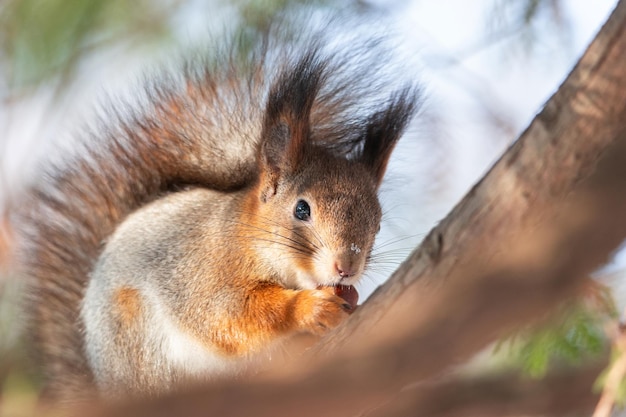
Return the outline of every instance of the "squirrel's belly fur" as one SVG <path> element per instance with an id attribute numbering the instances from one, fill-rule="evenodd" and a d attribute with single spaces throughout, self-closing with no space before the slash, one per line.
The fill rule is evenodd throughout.
<path id="1" fill-rule="evenodd" d="M 44 373 L 48 398 L 72 402 L 91 396 L 156 395 L 188 381 L 247 372 L 288 338 L 303 333 L 320 335 L 345 320 L 352 308 L 344 300 L 318 287 L 356 284 L 367 265 L 382 214 L 377 195 L 391 152 L 417 108 L 419 91 L 412 82 L 401 82 L 385 64 L 383 43 L 365 38 L 337 48 L 332 27 L 342 24 L 339 19 L 311 34 L 295 36 L 297 25 L 275 24 L 267 32 L 244 39 L 238 37 L 224 44 L 216 59 L 192 60 L 179 68 L 166 71 L 147 82 L 135 103 L 104 111 L 99 127 L 85 133 L 77 149 L 59 163 L 46 166 L 44 178 L 27 192 L 22 211 L 11 213 L 17 234 L 19 262 L 28 284 L 26 308 L 30 321 L 29 331 Z"/>
<path id="2" fill-rule="evenodd" d="M 220 280 L 211 280 L 210 276 L 220 274 L 214 269 L 222 269 L 221 258 L 223 254 L 213 251 L 201 251 L 204 246 L 213 244 L 210 235 L 215 225 L 211 218 L 225 218 L 224 213 L 230 211 L 239 194 L 228 194 L 206 189 L 200 188 L 174 193 L 155 201 L 131 214 L 121 223 L 107 242 L 88 282 L 81 311 L 88 363 L 94 371 L 97 385 L 111 395 L 122 396 L 128 394 L 129 390 L 154 393 L 166 392 L 186 377 L 201 380 L 246 373 L 247 369 L 271 354 L 276 347 L 269 343 L 262 352 L 248 351 L 244 357 L 233 354 L 194 336 L 186 329 L 176 306 L 186 304 L 184 297 L 191 293 L 205 301 L 203 313 L 218 317 L 225 315 L 223 300 L 213 300 L 214 294 L 222 294 L 221 299 L 230 296 Z M 139 357 L 142 361 L 141 370 L 150 375 L 153 381 L 141 381 L 140 375 L 135 375 Z M 138 388 L 129 383 L 120 387 L 119 380 L 140 381 Z M 232 222 L 228 221 L 220 230 L 233 230 Z M 196 257 L 191 246 L 200 248 L 201 257 Z M 209 320 L 203 325 L 208 333 L 213 325 Z M 172 271 L 189 268 L 192 272 L 177 273 Z M 198 279 L 209 285 L 199 286 L 193 285 Z M 240 302 L 236 295 L 232 295 L 232 304 Z M 111 334 L 118 336 L 115 341 L 110 339 Z M 108 359 L 114 356 L 116 360 L 114 364 Z M 133 337 L 138 333 L 143 334 L 141 338 Z M 148 366 L 154 367 L 147 373 Z"/>

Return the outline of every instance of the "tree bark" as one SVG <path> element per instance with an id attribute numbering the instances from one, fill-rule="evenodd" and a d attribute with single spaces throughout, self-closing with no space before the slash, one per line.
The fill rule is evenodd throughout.
<path id="1" fill-rule="evenodd" d="M 311 358 L 295 360 L 286 369 L 242 383 L 226 382 L 146 403 L 89 411 L 90 415 L 160 415 L 351 416 L 379 407 L 410 383 L 428 380 L 470 357 L 516 325 L 535 319 L 579 289 L 592 271 L 602 264 L 626 237 L 626 69 L 626 0 L 622 0 L 572 72 L 515 144 L 501 158 L 488 173 L 432 232 L 390 279 L 344 325 L 324 338 L 312 351 Z M 414 415 L 416 410 L 426 410 L 429 399 L 456 395 L 449 385 L 428 386 L 416 391 L 416 402 L 392 415 Z M 591 383 L 597 374 L 584 368 L 575 380 L 577 389 Z M 528 414 L 564 413 L 538 401 Z M 511 392 L 526 396 L 538 391 L 511 388 Z M 554 389 L 555 395 L 570 395 L 572 391 Z M 548 380 L 562 385 L 568 380 L 555 378 Z M 436 415 L 457 415 L 453 411 Z"/>

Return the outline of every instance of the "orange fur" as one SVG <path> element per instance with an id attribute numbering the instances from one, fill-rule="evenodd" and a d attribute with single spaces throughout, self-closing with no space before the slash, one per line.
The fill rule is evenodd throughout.
<path id="1" fill-rule="evenodd" d="M 245 308 L 240 316 L 234 317 L 221 317 L 218 325 L 214 326 L 214 331 L 207 333 L 201 333 L 196 330 L 196 335 L 207 347 L 218 347 L 220 352 L 227 356 L 240 356 L 253 354 L 261 351 L 269 345 L 275 339 L 294 333 L 309 333 L 320 335 L 335 327 L 347 317 L 349 312 L 345 302 L 341 298 L 322 290 L 311 290 L 299 291 L 289 290 L 276 285 L 268 284 L 261 284 L 249 291 Z"/>
<path id="2" fill-rule="evenodd" d="M 127 326 L 133 323 L 139 317 L 142 312 L 140 294 L 135 288 L 122 287 L 116 291 L 115 295 L 113 308 L 115 308 L 122 324 Z"/>

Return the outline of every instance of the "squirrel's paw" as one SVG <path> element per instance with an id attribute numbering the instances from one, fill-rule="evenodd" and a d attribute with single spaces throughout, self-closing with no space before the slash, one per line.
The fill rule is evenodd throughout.
<path id="1" fill-rule="evenodd" d="M 304 290 L 298 293 L 295 299 L 295 320 L 298 326 L 304 330 L 314 334 L 320 335 L 337 326 L 353 311 L 353 307 L 344 300 L 333 293 L 323 289 L 315 290 Z"/>

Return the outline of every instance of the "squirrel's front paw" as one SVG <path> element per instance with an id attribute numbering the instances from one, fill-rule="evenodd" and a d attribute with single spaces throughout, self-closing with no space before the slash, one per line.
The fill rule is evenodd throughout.
<path id="1" fill-rule="evenodd" d="M 347 302 L 333 293 L 323 289 L 316 290 L 304 290 L 299 292 L 295 298 L 294 318 L 298 327 L 311 333 L 320 335 L 340 324 L 353 311 L 353 307 Z"/>

